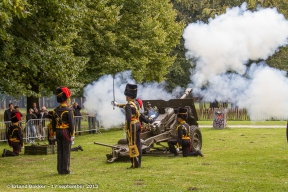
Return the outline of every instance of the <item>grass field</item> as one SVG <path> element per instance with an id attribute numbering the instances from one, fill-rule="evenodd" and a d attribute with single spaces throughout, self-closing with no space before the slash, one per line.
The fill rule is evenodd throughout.
<path id="1" fill-rule="evenodd" d="M 287 191 L 288 186 L 287 169 L 288 171 L 287 146 L 285 135 L 285 129 L 278 129 L 274 128 L 270 129 L 228 129 L 218 130 L 207 128 L 201 129 L 203 137 L 203 144 L 202 151 L 205 157 L 190 157 L 186 158 L 180 157 L 143 157 L 142 168 L 131 170 L 125 169 L 130 166 L 130 162 L 115 162 L 111 164 L 106 163 L 106 154 L 111 152 L 111 149 L 93 144 L 96 141 L 114 145 L 119 139 L 123 137 L 123 131 L 119 130 L 112 130 L 98 134 L 80 136 L 76 137 L 76 145 L 81 144 L 85 151 L 71 152 L 71 170 L 75 173 L 70 175 L 58 175 L 56 168 L 56 155 L 39 155 L 35 156 L 23 155 L 16 157 L 5 157 L 0 159 L 1 177 L 0 191 L 16 191 L 11 188 L 11 184 L 41 184 L 46 185 L 44 189 L 17 189 L 17 191 L 75 191 L 75 189 L 62 189 L 59 185 L 70 184 L 83 184 L 85 188 L 82 191 L 189 191 Z M 8 148 L 8 145 L 1 143 L 0 146 L 1 153 L 4 148 Z M 90 184 L 98 185 L 98 188 L 86 188 L 94 186 Z M 9 184 L 10 188 L 5 187 Z"/>
<path id="2" fill-rule="evenodd" d="M 227 125 L 229 128 L 229 125 L 286 125 L 287 121 L 282 121 L 278 120 L 280 121 L 227 121 Z M 198 123 L 200 126 L 203 125 L 213 125 L 213 121 L 198 121 Z"/>

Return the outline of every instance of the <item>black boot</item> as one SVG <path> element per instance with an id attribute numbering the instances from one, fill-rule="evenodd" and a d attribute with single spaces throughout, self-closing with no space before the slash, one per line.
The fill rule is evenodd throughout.
<path id="1" fill-rule="evenodd" d="M 17 156 L 20 155 L 12 151 L 8 150 L 7 149 L 5 154 L 6 158 L 8 156 Z"/>
<path id="2" fill-rule="evenodd" d="M 197 150 L 196 152 L 199 156 L 204 157 L 204 156 L 200 150 Z"/>
<path id="3" fill-rule="evenodd" d="M 6 157 L 7 150 L 5 148 L 3 151 L 2 157 Z"/>
<path id="4" fill-rule="evenodd" d="M 79 150 L 83 151 L 83 149 L 81 145 L 79 145 L 78 148 Z"/>

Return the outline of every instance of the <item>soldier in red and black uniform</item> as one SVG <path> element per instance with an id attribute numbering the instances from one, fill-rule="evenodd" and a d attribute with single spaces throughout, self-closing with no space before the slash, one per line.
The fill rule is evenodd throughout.
<path id="1" fill-rule="evenodd" d="M 141 142 L 140 137 L 141 129 L 139 121 L 140 112 L 139 111 L 140 107 L 139 103 L 135 101 L 135 100 L 137 96 L 137 85 L 133 84 L 127 84 L 125 89 L 124 94 L 126 97 L 127 104 L 123 105 L 116 105 L 119 107 L 123 107 L 125 111 L 126 120 L 125 125 L 125 127 L 128 139 L 129 146 L 133 146 L 135 145 L 137 146 L 136 150 L 135 148 L 129 148 L 130 152 L 130 156 L 132 165 L 128 168 L 140 168 L 141 166 L 141 161 L 142 153 Z M 138 157 L 133 155 L 135 151 L 135 154 L 139 153 Z"/>
<path id="2" fill-rule="evenodd" d="M 191 150 L 191 145 L 190 132 L 189 134 L 190 127 L 186 122 L 186 121 L 188 117 L 188 110 L 185 108 L 178 108 L 177 113 L 177 119 L 179 123 L 179 124 L 176 128 L 178 135 L 177 139 L 175 138 L 169 139 L 168 142 L 169 149 L 172 154 L 173 152 L 175 156 L 178 156 L 179 148 L 182 147 L 182 149 L 183 157 L 192 156 L 199 156 L 203 157 L 203 155 L 200 150 L 199 150 L 195 152 L 190 152 Z M 175 149 L 175 144 L 178 147 L 176 148 Z"/>
<path id="3" fill-rule="evenodd" d="M 4 150 L 2 156 L 2 157 L 13 156 L 18 156 L 21 150 L 21 148 L 23 145 L 23 139 L 21 127 L 20 128 L 19 123 L 21 119 L 21 113 L 16 111 L 13 111 L 11 114 L 11 119 L 12 125 L 9 127 L 8 132 L 9 146 L 13 148 L 13 152 L 9 150 L 5 149 Z"/>
<path id="4" fill-rule="evenodd" d="M 56 131 L 57 149 L 57 169 L 59 174 L 70 174 L 70 163 L 71 141 L 71 137 L 74 137 L 73 112 L 73 110 L 69 107 L 70 98 L 71 94 L 70 90 L 66 87 L 58 87 L 56 90 L 57 102 L 61 104 L 53 110 L 52 124 L 52 128 L 55 133 Z"/>

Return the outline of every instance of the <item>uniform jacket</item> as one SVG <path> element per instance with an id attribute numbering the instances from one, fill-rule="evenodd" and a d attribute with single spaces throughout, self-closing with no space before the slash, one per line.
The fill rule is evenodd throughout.
<path id="1" fill-rule="evenodd" d="M 74 123 L 73 119 L 74 115 L 73 113 L 73 109 L 69 107 L 66 106 L 68 105 L 61 105 L 57 107 L 56 107 L 53 112 L 52 124 L 52 128 L 55 133 L 56 131 L 56 129 L 68 129 L 71 136 L 74 136 Z"/>
<path id="2" fill-rule="evenodd" d="M 21 128 L 17 125 L 16 124 L 12 124 L 9 128 L 8 131 L 9 141 L 9 145 L 12 146 L 13 142 L 19 142 L 22 147 L 23 145 L 23 139 L 22 132 Z"/>

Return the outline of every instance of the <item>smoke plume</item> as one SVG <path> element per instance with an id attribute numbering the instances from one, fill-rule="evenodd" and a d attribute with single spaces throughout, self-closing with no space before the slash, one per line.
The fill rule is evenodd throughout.
<path id="1" fill-rule="evenodd" d="M 118 126 L 125 122 L 124 111 L 116 106 L 114 110 L 110 102 L 114 100 L 113 95 L 113 75 L 105 75 L 98 80 L 89 85 L 85 87 L 84 91 L 84 95 L 85 99 L 84 106 L 89 114 L 97 114 L 97 118 L 100 120 L 100 124 L 105 128 L 108 128 Z M 138 84 L 138 92 L 137 96 L 143 100 L 147 100 L 160 99 L 167 100 L 179 97 L 178 93 L 180 92 L 184 93 L 184 90 L 178 87 L 171 93 L 167 93 L 164 88 L 165 86 L 165 82 L 161 83 Z M 115 98 L 118 103 L 126 103 L 126 98 L 124 94 L 124 91 L 127 83 L 135 84 L 135 80 L 131 76 L 131 71 L 126 71 L 121 73 L 116 74 L 114 80 L 114 88 Z"/>
<path id="2" fill-rule="evenodd" d="M 195 60 L 195 69 L 191 77 L 191 83 L 190 87 L 194 88 L 194 93 L 203 96 L 204 100 L 209 101 L 228 101 L 236 103 L 241 108 L 246 108 L 252 120 L 261 120 L 271 118 L 283 119 L 287 118 L 288 110 L 288 83 L 285 72 L 269 67 L 264 62 L 258 63 L 254 63 L 249 69 L 245 65 L 251 60 L 260 60 L 264 61 L 278 50 L 278 48 L 287 44 L 288 32 L 288 22 L 283 15 L 278 12 L 275 8 L 262 8 L 254 12 L 247 10 L 247 4 L 245 3 L 240 7 L 235 7 L 231 9 L 227 9 L 226 13 L 209 20 L 208 24 L 200 22 L 189 24 L 185 29 L 183 35 L 185 42 L 185 46 L 187 50 L 186 57 Z"/>

